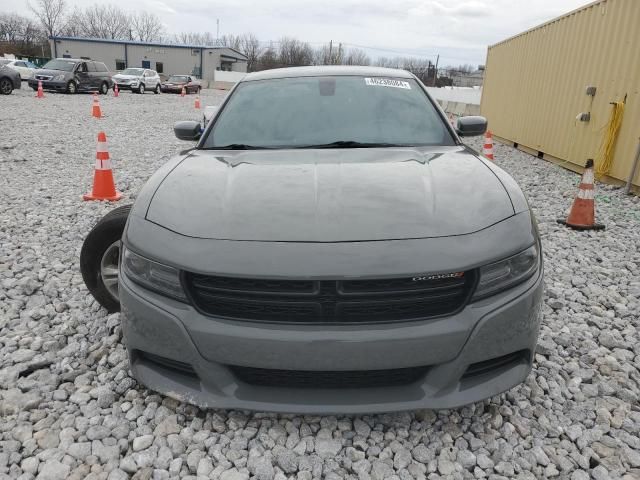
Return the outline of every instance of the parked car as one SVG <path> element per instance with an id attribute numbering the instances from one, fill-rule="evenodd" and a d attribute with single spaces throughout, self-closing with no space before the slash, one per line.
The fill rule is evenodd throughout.
<path id="1" fill-rule="evenodd" d="M 42 81 L 43 89 L 69 93 L 86 92 L 91 92 L 96 91 L 102 94 L 106 94 L 113 85 L 112 74 L 108 69 L 104 63 L 95 61 L 81 59 L 59 58 L 51 60 L 44 65 L 42 69 L 38 69 L 35 73 L 33 77 L 28 80 L 29 86 L 37 90 L 39 81 Z"/>
<path id="2" fill-rule="evenodd" d="M 186 93 L 199 93 L 201 89 L 201 84 L 199 80 L 189 75 L 170 75 L 167 81 L 162 83 L 162 92 L 173 93 L 181 93 L 183 86 L 185 89 Z"/>
<path id="3" fill-rule="evenodd" d="M 0 66 L 6 66 L 15 70 L 19 72 L 22 80 L 26 80 L 32 77 L 34 73 L 38 67 L 34 64 L 28 61 L 13 59 L 15 60 L 5 59 L 0 59 Z"/>
<path id="4" fill-rule="evenodd" d="M 117 84 L 119 90 L 130 90 L 136 93 L 142 94 L 147 90 L 152 91 L 156 94 L 161 93 L 161 81 L 157 72 L 152 70 L 141 68 L 128 68 L 113 76 L 114 85 Z"/>
<path id="5" fill-rule="evenodd" d="M 15 70 L 5 65 L 0 65 L 0 94 L 7 95 L 11 94 L 14 89 L 21 89 L 21 81 L 20 74 Z"/>
<path id="6" fill-rule="evenodd" d="M 532 366 L 540 322 L 543 276 L 541 245 L 535 219 L 520 188 L 508 174 L 464 144 L 461 137 L 484 134 L 488 124 L 483 117 L 460 117 L 455 130 L 420 81 L 407 71 L 368 67 L 305 67 L 254 72 L 241 79 L 202 131 L 201 122 L 179 122 L 173 127 L 178 138 L 197 142 L 158 170 L 145 185 L 133 205 L 114 209 L 95 226 L 83 244 L 80 263 L 83 277 L 92 294 L 111 311 L 121 308 L 122 327 L 132 372 L 144 386 L 204 407 L 294 412 L 346 413 L 456 407 L 489 398 L 525 380 Z"/>

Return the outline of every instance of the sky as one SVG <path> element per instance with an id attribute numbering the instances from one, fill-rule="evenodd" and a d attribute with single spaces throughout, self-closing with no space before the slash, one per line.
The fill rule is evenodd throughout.
<path id="1" fill-rule="evenodd" d="M 355 47 L 362 48 L 372 57 L 414 56 L 435 61 L 440 54 L 439 66 L 467 64 L 477 65 L 484 64 L 487 46 L 589 3 L 587 0 L 305 0 L 129 0 L 117 3 L 120 7 L 132 11 L 147 10 L 157 14 L 169 34 L 184 31 L 209 31 L 216 35 L 216 20 L 220 19 L 220 35 L 252 32 L 265 44 L 285 36 L 292 36 L 316 46 L 332 41 L 336 44 L 342 43 L 346 48 Z M 28 15 L 27 0 L 0 0 L 0 13 L 14 12 Z M 66 0 L 71 8 L 96 3 L 92 0 Z"/>

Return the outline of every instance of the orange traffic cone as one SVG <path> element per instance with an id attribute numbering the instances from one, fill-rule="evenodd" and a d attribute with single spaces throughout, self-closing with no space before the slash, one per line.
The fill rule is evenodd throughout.
<path id="1" fill-rule="evenodd" d="M 577 195 L 566 220 L 558 220 L 558 223 L 563 224 L 577 230 L 601 230 L 605 228 L 604 225 L 595 223 L 595 206 L 594 169 L 593 171 L 594 163 L 593 159 L 588 159 L 585 166 L 585 170 L 583 174 Z"/>
<path id="2" fill-rule="evenodd" d="M 184 86 L 183 85 L 181 92 L 181 97 L 184 97 L 186 93 L 186 90 Z"/>
<path id="3" fill-rule="evenodd" d="M 114 83 L 114 90 L 113 88 L 114 93 L 114 97 L 118 97 L 119 95 L 119 91 L 117 83 Z"/>
<path id="4" fill-rule="evenodd" d="M 100 106 L 97 94 L 94 91 L 93 97 L 92 116 L 99 119 L 102 118 L 102 115 Z"/>
<path id="5" fill-rule="evenodd" d="M 42 81 L 38 81 L 38 86 L 37 91 L 36 98 L 44 98 L 43 88 L 42 85 Z"/>
<path id="6" fill-rule="evenodd" d="M 485 140 L 483 148 L 483 155 L 488 159 L 493 161 L 494 159 L 493 142 L 492 133 L 491 131 L 487 131 L 485 135 Z"/>
<path id="7" fill-rule="evenodd" d="M 194 103 L 195 109 L 200 109 L 201 107 L 200 99 L 198 95 L 195 100 L 195 105 Z"/>
<path id="8" fill-rule="evenodd" d="M 112 173 L 110 157 L 107 148 L 105 133 L 101 131 L 98 135 L 93 187 L 91 192 L 82 196 L 84 200 L 99 200 L 118 201 L 123 195 L 116 190 Z"/>

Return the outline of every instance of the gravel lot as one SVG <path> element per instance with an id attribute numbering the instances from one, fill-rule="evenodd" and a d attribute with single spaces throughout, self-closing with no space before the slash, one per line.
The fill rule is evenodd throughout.
<path id="1" fill-rule="evenodd" d="M 451 411 L 421 411 L 369 416 L 302 416 L 232 411 L 204 411 L 145 390 L 128 375 L 126 352 L 120 341 L 119 315 L 109 315 L 92 300 L 83 284 L 78 265 L 80 247 L 86 233 L 113 205 L 79 200 L 91 185 L 97 131 L 106 131 L 118 188 L 129 202 L 149 175 L 175 152 L 189 145 L 173 137 L 173 121 L 198 118 L 191 97 L 120 94 L 120 98 L 100 97 L 105 119 L 98 121 L 90 117 L 91 95 L 47 95 L 43 101 L 24 89 L 0 101 L 0 478 L 41 479 L 209 478 L 227 480 L 256 479 L 352 479 L 492 478 L 640 479 L 640 202 L 611 187 L 598 185 L 598 218 L 608 226 L 606 232 L 573 232 L 554 222 L 566 212 L 576 192 L 577 175 L 502 145 L 496 147 L 496 162 L 514 175 L 528 195 L 540 223 L 546 259 L 547 283 L 543 322 L 535 368 L 526 383 L 486 402 Z M 225 92 L 204 91 L 203 104 L 219 104 Z"/>

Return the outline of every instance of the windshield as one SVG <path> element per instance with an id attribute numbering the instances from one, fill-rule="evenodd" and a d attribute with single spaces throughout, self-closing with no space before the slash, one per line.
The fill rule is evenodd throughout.
<path id="1" fill-rule="evenodd" d="M 138 76 L 142 75 L 144 70 L 140 68 L 127 68 L 120 73 L 124 75 L 129 75 Z"/>
<path id="2" fill-rule="evenodd" d="M 188 82 L 188 78 L 185 76 L 170 76 L 167 81 L 170 82 L 182 83 L 183 82 Z"/>
<path id="3" fill-rule="evenodd" d="M 412 79 L 368 78 L 357 76 L 335 76 L 331 77 L 304 77 L 251 81 L 240 84 L 234 91 L 204 142 L 204 148 L 347 148 L 386 146 L 453 145 L 454 141 L 442 119 L 420 86 Z"/>
<path id="4" fill-rule="evenodd" d="M 64 71 L 72 71 L 76 63 L 75 61 L 58 59 L 54 59 L 44 64 L 43 69 L 59 70 Z"/>

